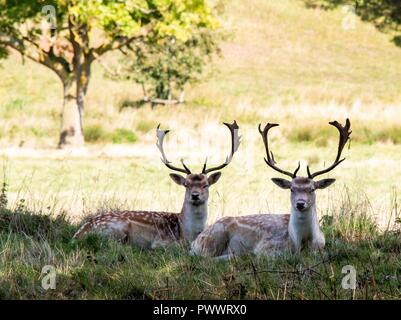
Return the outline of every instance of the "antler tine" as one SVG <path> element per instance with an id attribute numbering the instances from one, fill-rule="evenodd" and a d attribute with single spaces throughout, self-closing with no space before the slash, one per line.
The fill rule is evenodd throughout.
<path id="1" fill-rule="evenodd" d="M 339 142 L 338 146 L 337 155 L 332 165 L 327 168 L 320 171 L 314 172 L 316 173 L 311 174 L 309 167 L 308 165 L 307 167 L 308 177 L 312 179 L 317 176 L 328 172 L 332 170 L 345 160 L 345 158 L 344 158 L 340 160 L 341 155 L 344 147 L 349 139 L 350 136 L 352 132 L 350 129 L 351 123 L 350 125 L 350 121 L 347 117 L 344 127 L 339 122 L 335 121 L 329 122 L 329 124 L 335 127 L 336 127 L 339 132 Z"/>
<path id="2" fill-rule="evenodd" d="M 238 134 L 239 127 L 236 121 L 234 120 L 233 124 L 227 123 L 222 123 L 230 130 L 231 140 L 231 150 L 230 155 L 226 157 L 226 159 L 224 163 L 218 166 L 209 168 L 210 169 L 206 169 L 207 159 L 206 160 L 204 164 L 202 172 L 203 174 L 207 174 L 213 171 L 216 171 L 221 169 L 227 166 L 232 160 L 234 153 L 237 151 L 240 144 L 240 138 Z"/>
<path id="3" fill-rule="evenodd" d="M 186 173 L 190 174 L 191 173 L 190 169 L 186 166 L 183 159 L 181 158 L 180 160 L 186 172 Z"/>
<path id="4" fill-rule="evenodd" d="M 261 128 L 261 124 L 259 124 L 258 129 L 260 134 L 261 134 L 265 148 L 267 158 L 263 158 L 268 166 L 275 170 L 292 178 L 295 178 L 297 173 L 298 172 L 300 167 L 300 163 L 298 163 L 298 166 L 294 173 L 289 172 L 281 169 L 276 166 L 276 161 L 275 163 L 273 152 L 269 151 L 268 140 L 268 131 L 272 128 L 280 125 L 278 124 L 267 123 L 263 130 Z"/>
<path id="5" fill-rule="evenodd" d="M 293 174 L 293 175 L 295 178 L 300 168 L 300 162 L 298 162 L 298 166 L 295 170 Z"/>
<path id="6" fill-rule="evenodd" d="M 176 167 L 170 164 L 171 163 L 166 157 L 163 147 L 164 138 L 170 130 L 160 130 L 160 123 L 157 127 L 156 133 L 157 139 L 156 145 L 159 150 L 161 153 L 162 157 L 161 159 L 164 164 L 170 169 L 176 171 L 188 174 L 192 174 L 189 168 L 185 165 L 183 159 L 181 159 L 181 162 L 184 168 L 185 169 L 177 167 Z"/>
<path id="7" fill-rule="evenodd" d="M 206 158 L 203 166 L 202 173 L 204 174 L 206 169 L 207 163 L 207 156 Z"/>

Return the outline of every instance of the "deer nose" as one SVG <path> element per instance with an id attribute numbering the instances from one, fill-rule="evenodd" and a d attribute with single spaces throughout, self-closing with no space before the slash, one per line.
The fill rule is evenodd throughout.
<path id="1" fill-rule="evenodd" d="M 299 210 L 303 210 L 305 207 L 305 202 L 303 201 L 298 201 L 296 204 L 296 208 Z"/>
<path id="2" fill-rule="evenodd" d="M 198 197 L 200 197 L 200 193 L 198 192 L 192 192 L 191 195 L 192 200 L 197 200 L 201 199 Z"/>

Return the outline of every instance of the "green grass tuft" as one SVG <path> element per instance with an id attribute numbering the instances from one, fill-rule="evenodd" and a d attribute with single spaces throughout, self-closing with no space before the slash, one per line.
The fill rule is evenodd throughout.
<path id="1" fill-rule="evenodd" d="M 113 143 L 118 143 L 116 144 L 123 143 L 135 143 L 138 139 L 134 132 L 130 130 L 122 128 L 119 128 L 113 133 L 111 139 Z"/>
<path id="2" fill-rule="evenodd" d="M 99 125 L 95 125 L 89 126 L 87 125 L 84 129 L 84 135 L 85 141 L 90 143 L 93 142 L 99 142 L 106 141 L 108 135 L 103 126 Z"/>

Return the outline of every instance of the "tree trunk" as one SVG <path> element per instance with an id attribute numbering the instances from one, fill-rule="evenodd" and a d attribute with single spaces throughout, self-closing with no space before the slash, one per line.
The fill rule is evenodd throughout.
<path id="1" fill-rule="evenodd" d="M 64 97 L 63 108 L 61 116 L 61 132 L 58 147 L 63 148 L 67 146 L 75 147 L 84 146 L 84 141 L 83 126 L 84 104 L 85 98 L 87 91 L 91 73 L 91 64 L 94 60 L 93 52 L 89 48 L 89 30 L 86 24 L 78 25 L 74 24 L 70 16 L 68 22 L 71 43 L 73 50 L 73 57 L 72 61 L 73 67 L 68 77 L 63 80 L 64 90 Z"/>
<path id="2" fill-rule="evenodd" d="M 184 99 L 185 93 L 183 89 L 182 89 L 179 96 L 178 103 L 184 103 L 185 99 L 185 97 Z"/>
<path id="3" fill-rule="evenodd" d="M 60 135 L 58 146 L 58 148 L 75 147 L 79 147 L 84 145 L 83 124 L 83 117 L 84 97 L 81 92 L 78 96 L 78 93 L 82 90 L 77 90 L 77 80 L 70 80 L 72 81 L 67 81 L 63 84 L 64 94 L 63 106 L 61 114 Z"/>

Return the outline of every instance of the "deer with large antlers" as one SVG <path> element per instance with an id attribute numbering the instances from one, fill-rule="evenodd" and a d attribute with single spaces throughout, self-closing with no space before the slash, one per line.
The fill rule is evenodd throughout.
<path id="1" fill-rule="evenodd" d="M 231 139 L 231 151 L 224 163 L 218 166 L 208 168 L 205 160 L 201 174 L 193 174 L 181 158 L 182 168 L 174 166 L 166 157 L 163 146 L 164 138 L 170 130 L 159 130 L 160 124 L 157 128 L 157 146 L 162 156 L 162 162 L 170 169 L 174 171 L 184 173 L 185 177 L 175 173 L 170 174 L 172 180 L 186 189 L 184 201 L 182 209 L 180 213 L 142 211 L 129 211 L 109 212 L 96 216 L 83 225 L 74 236 L 74 238 L 80 238 L 92 231 L 94 231 L 111 236 L 119 240 L 126 240 L 131 243 L 146 249 L 152 249 L 158 247 L 164 247 L 183 240 L 192 241 L 203 231 L 206 225 L 208 212 L 207 205 L 209 194 L 209 187 L 217 182 L 222 174 L 219 171 L 228 165 L 231 161 L 240 144 L 238 133 L 239 128 L 235 120 L 232 124 L 224 123 L 230 131 Z"/>
<path id="2" fill-rule="evenodd" d="M 271 168 L 280 173 L 290 177 L 291 181 L 280 178 L 273 178 L 272 181 L 281 188 L 291 190 L 291 214 L 264 214 L 235 217 L 224 217 L 203 231 L 191 245 L 191 253 L 198 255 L 215 256 L 222 258 L 229 258 L 235 255 L 241 255 L 246 253 L 274 255 L 289 249 L 297 253 L 306 246 L 315 250 L 325 247 L 325 238 L 320 229 L 316 208 L 316 199 L 315 190 L 325 188 L 334 183 L 336 179 L 325 179 L 314 181 L 316 177 L 332 170 L 346 159 L 340 159 L 344 147 L 349 139 L 351 133 L 349 118 L 343 127 L 337 120 L 329 123 L 339 131 L 339 143 L 336 157 L 332 165 L 312 174 L 308 164 L 307 169 L 308 177 L 296 177 L 300 167 L 300 162 L 294 172 L 282 170 L 277 165 L 272 152 L 269 150 L 268 137 L 269 130 L 279 125 L 268 123 L 262 130 L 259 124 L 259 131 L 263 140 L 267 157 L 265 159 L 266 164 Z"/>

